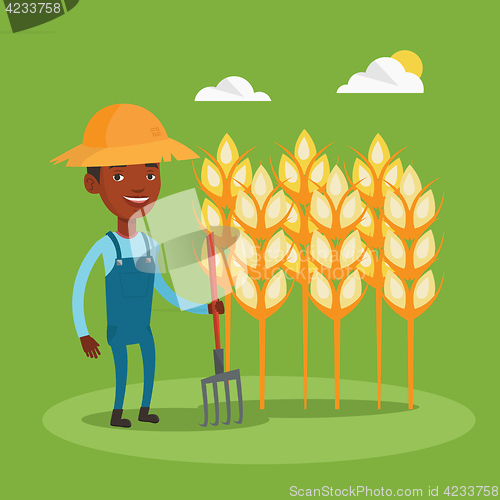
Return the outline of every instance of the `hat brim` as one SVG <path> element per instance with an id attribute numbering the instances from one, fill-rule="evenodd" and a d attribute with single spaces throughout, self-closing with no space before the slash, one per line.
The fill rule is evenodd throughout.
<path id="1" fill-rule="evenodd" d="M 164 140 L 143 144 L 116 147 L 98 148 L 94 148 L 88 147 L 82 144 L 73 148 L 50 161 L 55 164 L 68 160 L 66 166 L 71 167 L 95 167 L 121 165 L 129 165 L 151 163 L 158 163 L 162 160 L 166 162 L 171 161 L 172 156 L 177 160 L 186 160 L 200 158 L 197 154 L 179 142 L 169 138 Z"/>

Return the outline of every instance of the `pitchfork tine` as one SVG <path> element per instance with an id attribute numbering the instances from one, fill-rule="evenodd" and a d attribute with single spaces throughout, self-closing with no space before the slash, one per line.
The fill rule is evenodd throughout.
<path id="1" fill-rule="evenodd" d="M 224 425 L 229 425 L 231 420 L 231 402 L 230 398 L 229 381 L 225 380 L 227 381 L 224 381 L 225 393 L 227 412 L 227 421 L 223 422 Z"/>
<path id="2" fill-rule="evenodd" d="M 216 427 L 219 423 L 219 402 L 218 393 L 217 382 L 212 382 L 214 395 L 215 417 L 215 422 L 210 424 Z"/>
<path id="3" fill-rule="evenodd" d="M 237 391 L 238 396 L 239 412 L 239 419 L 234 423 L 238 424 L 241 424 L 243 419 L 243 405 L 242 392 L 241 381 L 240 376 L 236 377 Z"/>
<path id="4" fill-rule="evenodd" d="M 205 427 L 208 425 L 208 405 L 207 390 L 206 383 L 203 379 L 201 382 L 202 388 L 203 401 L 204 413 L 204 423 L 198 425 Z"/>

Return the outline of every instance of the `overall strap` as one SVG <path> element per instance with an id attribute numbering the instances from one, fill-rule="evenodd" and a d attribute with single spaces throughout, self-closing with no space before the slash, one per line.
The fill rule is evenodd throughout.
<path id="1" fill-rule="evenodd" d="M 122 256 L 120 247 L 117 239 L 113 232 L 109 232 L 105 234 L 110 238 L 113 243 L 115 247 L 117 258 L 118 262 L 122 260 Z"/>
<path id="2" fill-rule="evenodd" d="M 142 235 L 144 240 L 145 245 L 147 252 L 147 257 L 149 258 L 151 257 L 149 241 L 148 242 L 148 237 L 143 233 L 141 232 Z"/>

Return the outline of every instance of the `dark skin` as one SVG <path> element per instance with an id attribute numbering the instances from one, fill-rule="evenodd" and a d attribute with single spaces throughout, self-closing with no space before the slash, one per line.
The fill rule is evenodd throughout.
<path id="1" fill-rule="evenodd" d="M 153 164 L 149 163 L 124 166 L 108 167 L 101 167 L 99 183 L 92 175 L 87 173 L 84 178 L 84 184 L 87 191 L 92 194 L 99 194 L 104 204 L 118 218 L 118 225 L 117 230 L 118 234 L 126 238 L 132 238 L 137 234 L 136 227 L 136 219 L 148 214 L 153 207 L 159 196 L 161 185 L 159 164 Z M 80 338 L 83 349 L 87 356 L 96 359 L 101 354 L 98 348 L 100 344 L 88 334 Z M 220 314 L 224 314 L 224 304 L 218 300 L 208 305 L 209 313 L 213 314 L 214 310 Z"/>

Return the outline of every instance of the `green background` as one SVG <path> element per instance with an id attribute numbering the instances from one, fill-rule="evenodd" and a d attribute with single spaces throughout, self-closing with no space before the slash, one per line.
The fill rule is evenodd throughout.
<path id="1" fill-rule="evenodd" d="M 4 204 L 2 321 L 3 341 L 3 455 L 8 461 L 5 488 L 21 497 L 49 492 L 55 497 L 160 496 L 178 498 L 212 497 L 286 498 L 291 485 L 308 488 L 324 486 L 413 487 L 498 484 L 498 343 L 496 275 L 498 173 L 495 147 L 498 128 L 493 110 L 498 106 L 494 36 L 498 11 L 489 1 L 464 6 L 449 2 L 290 2 L 151 2 L 123 1 L 119 3 L 84 0 L 69 14 L 41 27 L 12 36 L 5 14 L 0 14 L 1 82 L 1 124 Z M 409 145 L 401 155 L 404 166 L 412 162 L 424 184 L 438 177 L 434 190 L 437 199 L 445 192 L 445 203 L 440 220 L 433 226 L 436 236 L 446 233 L 441 259 L 432 267 L 437 280 L 446 273 L 442 296 L 416 323 L 416 363 L 415 388 L 448 397 L 470 408 L 477 417 L 476 426 L 466 436 L 444 445 L 399 456 L 332 464 L 273 466 L 203 465 L 165 462 L 111 454 L 78 446 L 56 438 L 44 429 L 40 418 L 49 407 L 72 396 L 112 386 L 114 373 L 110 349 L 106 344 L 102 262 L 97 264 L 87 286 L 86 306 L 89 329 L 102 346 L 103 356 L 95 361 L 84 357 L 71 320 L 71 288 L 79 265 L 91 245 L 117 223 L 98 199 L 84 191 L 82 170 L 50 165 L 49 160 L 80 142 L 87 122 L 101 107 L 118 102 L 136 103 L 156 113 L 170 136 L 194 148 L 198 145 L 214 153 L 225 132 L 229 133 L 241 151 L 258 146 L 251 154 L 252 166 L 279 160 L 280 152 L 274 141 L 291 148 L 304 127 L 319 147 L 335 140 L 329 154 L 332 164 L 338 155 L 351 170 L 355 155 L 348 145 L 366 153 L 375 134 L 380 132 L 392 152 Z M 212 326 L 209 318 L 176 312 L 156 296 L 152 324 L 157 346 L 157 380 L 211 375 Z M 335 90 L 376 58 L 404 49 L 415 51 L 423 61 L 425 95 L 336 95 Z M 375 382 L 375 297 L 370 291 L 359 307 L 342 322 L 342 377 Z M 301 375 L 300 295 L 297 290 L 281 310 L 268 321 L 267 370 L 268 375 Z M 406 385 L 406 323 L 384 306 L 384 383 Z M 194 103 L 196 92 L 231 75 L 241 76 L 272 98 L 272 103 Z M 333 373 L 333 323 L 311 307 L 310 322 L 310 376 L 327 377 Z M 237 309 L 233 316 L 232 362 L 246 374 L 258 373 L 257 323 Z M 162 196 L 195 186 L 190 161 L 162 165 Z M 142 375 L 139 353 L 130 354 L 129 383 L 140 382 Z"/>

